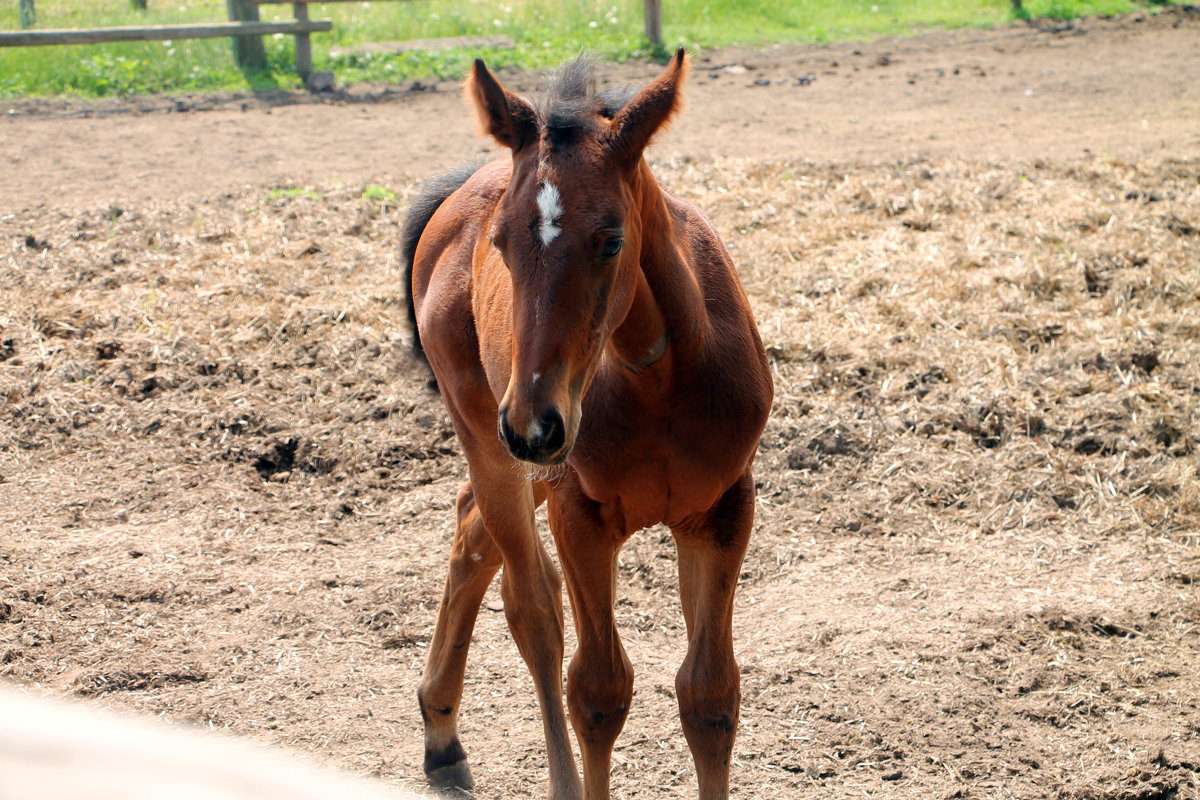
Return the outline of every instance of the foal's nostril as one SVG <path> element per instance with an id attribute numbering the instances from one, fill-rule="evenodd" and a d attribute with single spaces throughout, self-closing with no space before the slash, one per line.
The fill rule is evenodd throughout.
<path id="1" fill-rule="evenodd" d="M 559 453 L 565 442 L 565 425 L 560 413 L 553 407 L 547 409 L 539 420 L 531 425 L 530 429 L 524 435 L 518 434 L 510 424 L 506 407 L 500 409 L 498 422 L 499 436 L 514 457 L 519 459 L 536 463 L 546 463 L 549 458 Z"/>
<path id="2" fill-rule="evenodd" d="M 541 420 L 542 431 L 541 436 L 541 449 L 547 455 L 557 453 L 562 447 L 565 441 L 565 426 L 562 416 L 555 407 L 551 406 L 544 413 Z"/>
<path id="3" fill-rule="evenodd" d="M 499 411 L 499 419 L 498 421 L 500 438 L 511 451 L 514 447 L 514 443 L 518 442 L 519 438 L 509 423 L 508 418 L 507 407 L 501 407 Z"/>

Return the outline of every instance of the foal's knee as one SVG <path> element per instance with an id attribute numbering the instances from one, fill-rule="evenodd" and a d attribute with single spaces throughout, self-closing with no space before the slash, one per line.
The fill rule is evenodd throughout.
<path id="1" fill-rule="evenodd" d="M 692 749 L 724 760 L 728 760 L 739 719 L 740 697 L 740 683 L 735 663 L 725 670 L 698 670 L 685 665 L 676 676 L 676 690 L 681 720 L 685 734 Z"/>
<path id="2" fill-rule="evenodd" d="M 501 593 L 507 623 L 516 643 L 527 663 L 539 653 L 546 647 L 561 667 L 564 628 L 561 601 L 561 578 L 554 569 L 531 570 L 514 579 L 507 566 L 501 582 Z"/>
<path id="3" fill-rule="evenodd" d="M 624 725 L 632 698 L 634 674 L 628 658 L 621 652 L 621 659 L 608 663 L 577 654 L 568 668 L 568 702 L 572 720 L 580 736 L 611 744 Z"/>

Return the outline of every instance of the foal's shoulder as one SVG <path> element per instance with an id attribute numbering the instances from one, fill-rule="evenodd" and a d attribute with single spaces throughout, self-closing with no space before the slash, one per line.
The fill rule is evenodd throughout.
<path id="1" fill-rule="evenodd" d="M 724 246 L 717 228 L 706 212 L 692 200 L 678 196 L 663 188 L 662 192 L 679 233 L 685 240 L 708 244 L 724 250 Z"/>

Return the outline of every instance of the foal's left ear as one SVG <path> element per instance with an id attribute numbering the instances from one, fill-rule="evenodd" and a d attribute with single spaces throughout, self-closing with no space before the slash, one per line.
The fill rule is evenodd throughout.
<path id="1" fill-rule="evenodd" d="M 609 147 L 614 156 L 628 169 L 637 164 L 652 137 L 666 126 L 681 104 L 680 88 L 687 69 L 687 58 L 683 48 L 679 48 L 668 66 L 660 76 L 636 94 L 613 119 Z"/>

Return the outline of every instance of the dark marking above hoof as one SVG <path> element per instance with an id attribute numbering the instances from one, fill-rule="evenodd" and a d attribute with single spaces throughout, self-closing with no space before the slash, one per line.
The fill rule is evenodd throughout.
<path id="1" fill-rule="evenodd" d="M 439 750 L 426 750 L 423 765 L 424 773 L 431 778 L 443 770 L 459 767 L 469 783 L 459 783 L 454 785 L 470 787 L 470 772 L 466 765 L 466 753 L 456 737 L 445 747 Z"/>
<path id="2" fill-rule="evenodd" d="M 473 797 L 470 790 L 474 788 L 474 780 L 467 763 L 465 759 L 450 764 L 438 767 L 432 770 L 427 770 L 426 775 L 429 785 L 436 790 L 439 796 L 468 798 Z"/>

